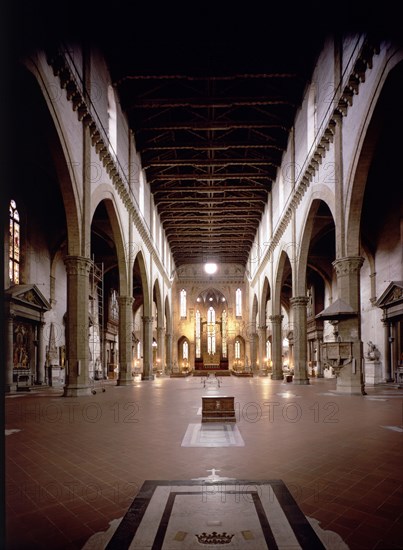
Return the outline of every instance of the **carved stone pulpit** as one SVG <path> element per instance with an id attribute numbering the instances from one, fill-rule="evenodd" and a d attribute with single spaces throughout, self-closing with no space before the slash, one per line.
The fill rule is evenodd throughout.
<path id="1" fill-rule="evenodd" d="M 340 374 L 341 369 L 347 365 L 352 363 L 352 342 L 325 342 L 321 344 L 322 355 L 322 359 L 325 366 L 332 368 L 337 376 Z"/>

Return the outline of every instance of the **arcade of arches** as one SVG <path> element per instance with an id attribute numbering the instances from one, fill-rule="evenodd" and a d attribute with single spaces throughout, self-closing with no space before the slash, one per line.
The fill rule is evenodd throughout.
<path id="1" fill-rule="evenodd" d="M 6 351 L 6 389 L 13 393 L 20 385 L 39 386 L 62 380 L 65 397 L 89 394 L 93 379 L 115 379 L 117 385 L 131 385 L 137 373 L 145 381 L 160 375 L 185 375 L 206 370 L 226 371 L 233 374 L 266 375 L 277 381 L 290 374 L 293 384 L 309 384 L 311 377 L 337 377 L 337 392 L 364 395 L 366 386 L 399 382 L 403 339 L 402 196 L 397 183 L 400 177 L 398 158 L 402 147 L 402 127 L 403 51 L 389 42 L 377 44 L 359 36 L 353 53 L 346 39 L 339 67 L 334 64 L 332 42 L 327 43 L 313 72 L 312 83 L 296 116 L 285 152 L 245 265 L 217 261 L 217 272 L 206 274 L 201 263 L 176 265 L 130 130 L 116 102 L 111 132 L 109 112 L 102 98 L 111 96 L 108 69 L 95 55 L 88 59 L 93 80 L 99 83 L 89 105 L 74 71 L 85 71 L 62 52 L 53 57 L 40 50 L 21 63 L 15 76 L 22 97 L 9 145 L 23 152 L 18 171 L 9 170 L 8 197 L 3 209 L 5 249 L 9 259 L 5 263 Z M 334 81 L 334 94 L 329 105 L 329 85 L 321 85 L 326 79 Z M 98 91 L 105 82 L 105 95 Z"/>
<path id="2" fill-rule="evenodd" d="M 4 246 L 4 375 L 7 422 L 6 481 L 8 548 L 82 549 L 90 537 L 106 531 L 124 515 L 144 480 L 202 479 L 205 472 L 221 471 L 222 479 L 281 479 L 291 487 L 303 512 L 337 533 L 353 548 L 402 548 L 401 394 L 403 387 L 403 202 L 400 160 L 403 148 L 403 46 L 363 33 L 324 41 L 290 123 L 281 119 L 291 106 L 259 96 L 245 102 L 245 75 L 222 73 L 206 83 L 182 75 L 166 74 L 168 98 L 140 93 L 149 77 L 124 83 L 140 90 L 137 101 L 147 112 L 136 136 L 135 117 L 118 93 L 112 68 L 100 51 L 78 41 L 63 48 L 40 47 L 18 58 L 8 84 L 16 109 L 7 104 L 12 123 L 6 134 L 1 181 Z M 189 448 L 188 427 L 200 427 L 200 396 L 210 392 L 233 392 L 242 409 L 258 410 L 260 423 L 253 418 L 234 424 L 246 443 Z M 151 128 L 161 128 L 161 141 L 147 137 L 150 150 L 142 156 L 141 145 Z M 250 525 L 244 528 L 243 548 L 255 548 Z M 184 211 L 182 186 L 191 196 L 183 221 L 176 213 Z M 179 547 L 189 529 L 184 525 L 173 542 Z M 246 209 L 226 227 L 241 202 Z M 230 100 L 212 92 L 228 87 Z M 213 106 L 197 93 L 205 87 Z M 260 73 L 267 93 L 273 83 Z M 177 97 L 182 86 L 192 99 Z M 338 421 L 329 421 L 337 405 Z M 82 11 L 66 7 L 79 19 Z M 290 416 L 303 409 L 303 419 Z M 178 513 L 188 522 L 188 510 Z"/>

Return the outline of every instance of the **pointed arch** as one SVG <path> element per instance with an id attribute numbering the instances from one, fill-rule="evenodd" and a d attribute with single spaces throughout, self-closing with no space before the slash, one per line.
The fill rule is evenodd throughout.
<path id="1" fill-rule="evenodd" d="M 291 266 L 290 259 L 288 253 L 284 250 L 282 250 L 278 259 L 276 274 L 274 280 L 274 291 L 272 297 L 272 313 L 275 315 L 279 315 L 281 312 L 282 298 L 282 289 L 284 281 L 287 277 L 292 277 Z"/>
<path id="2" fill-rule="evenodd" d="M 58 103 L 49 91 L 55 88 L 46 81 L 46 76 L 40 72 L 39 67 L 33 63 L 29 63 L 14 77 L 19 81 L 15 83 L 15 88 L 38 98 L 37 102 L 39 107 L 35 112 L 35 116 L 31 117 L 34 123 L 39 116 L 41 127 L 35 130 L 40 131 L 45 137 L 53 162 L 65 212 L 67 236 L 67 254 L 71 256 L 82 256 L 82 244 L 81 203 L 79 189 L 80 185 L 76 182 L 75 169 L 77 164 L 73 160 L 70 154 L 70 147 L 68 143 L 68 138 L 65 134 L 64 125 L 61 121 L 61 116 L 57 109 Z"/>
<path id="3" fill-rule="evenodd" d="M 165 305 L 164 309 L 165 313 L 165 320 L 166 330 L 167 334 L 172 334 L 172 327 L 171 310 L 170 305 L 169 298 L 167 295 L 165 298 Z"/>
<path id="4" fill-rule="evenodd" d="M 267 275 L 264 280 L 263 285 L 261 297 L 260 323 L 260 326 L 266 326 L 267 322 L 266 324 L 267 318 L 266 320 L 267 312 L 267 303 L 271 298 L 270 284 L 268 280 Z"/>
<path id="5" fill-rule="evenodd" d="M 148 280 L 147 270 L 142 251 L 139 251 L 136 256 L 134 263 L 133 270 L 138 276 L 138 281 L 141 286 L 141 296 L 144 314 L 147 315 L 151 313 L 151 306 L 149 289 Z M 136 295 L 134 297 L 136 300 Z"/>
<path id="6" fill-rule="evenodd" d="M 155 301 L 156 305 L 157 313 L 158 325 L 159 327 L 163 327 L 164 323 L 163 309 L 163 305 L 159 281 L 156 279 L 154 283 L 153 290 L 153 301 Z"/>
<path id="7" fill-rule="evenodd" d="M 390 63 L 396 65 L 388 72 L 387 70 L 370 106 L 364 126 L 360 134 L 357 146 L 357 154 L 351 170 L 351 183 L 346 203 L 346 242 L 346 256 L 356 256 L 360 254 L 360 230 L 365 190 L 371 166 L 378 146 L 382 131 L 388 123 L 396 126 L 394 106 L 401 103 L 401 84 L 403 77 L 403 60 L 391 58 Z"/>
<path id="8" fill-rule="evenodd" d="M 92 196 L 91 205 L 91 221 L 93 218 L 96 210 L 101 202 L 104 202 L 105 207 L 108 217 L 112 232 L 113 240 L 116 251 L 119 279 L 119 291 L 120 295 L 125 296 L 130 294 L 130 287 L 128 283 L 127 262 L 126 255 L 128 251 L 125 248 L 123 234 L 122 223 L 119 216 L 115 197 L 109 185 L 105 184 L 98 186 Z"/>
<path id="9" fill-rule="evenodd" d="M 335 226 L 334 215 L 334 195 L 329 189 L 324 186 L 320 186 L 320 190 L 313 194 L 306 216 L 302 232 L 297 258 L 297 263 L 295 287 L 297 296 L 301 296 L 305 295 L 307 274 L 311 244 L 314 237 L 317 238 L 319 232 L 317 229 L 319 226 L 321 232 L 329 231 L 329 228 Z M 319 272 L 327 283 L 330 284 L 332 277 L 332 269 L 329 261 L 329 270 L 326 270 L 326 266 L 310 265 L 311 268 Z M 321 223 L 318 222 L 317 215 L 320 215 Z M 314 233 L 316 227 L 316 234 Z M 334 246 L 336 249 L 336 242 Z"/>

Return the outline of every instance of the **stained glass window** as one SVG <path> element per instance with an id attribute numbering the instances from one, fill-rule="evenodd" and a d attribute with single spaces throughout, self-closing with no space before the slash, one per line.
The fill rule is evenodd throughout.
<path id="1" fill-rule="evenodd" d="M 184 360 L 188 360 L 189 358 L 189 346 L 187 341 L 184 341 L 183 344 L 183 358 Z"/>
<path id="2" fill-rule="evenodd" d="M 10 283 L 19 284 L 20 280 L 20 217 L 14 200 L 11 200 L 9 207 L 9 273 Z"/>
<path id="3" fill-rule="evenodd" d="M 215 324 L 215 311 L 213 307 L 210 307 L 208 311 L 207 334 L 207 345 L 209 354 L 214 354 L 216 350 Z"/>
<path id="4" fill-rule="evenodd" d="M 195 331 L 196 357 L 199 358 L 201 357 L 201 323 L 200 312 L 198 309 L 196 312 L 195 322 L 196 320 L 195 327 Z"/>
<path id="5" fill-rule="evenodd" d="M 110 320 L 113 321 L 117 322 L 119 319 L 119 313 L 118 296 L 117 291 L 114 289 L 111 290 L 110 307 Z"/>
<path id="6" fill-rule="evenodd" d="M 186 318 L 186 290 L 184 289 L 182 289 L 180 293 L 180 314 L 181 318 Z"/>
<path id="7" fill-rule="evenodd" d="M 222 315 L 222 356 L 223 358 L 227 358 L 227 315 L 226 310 L 223 310 Z"/>
<path id="8" fill-rule="evenodd" d="M 236 316 L 242 316 L 242 292 L 240 288 L 239 287 L 236 291 Z"/>
<path id="9" fill-rule="evenodd" d="M 236 340 L 235 343 L 235 359 L 238 359 L 239 361 L 241 354 L 241 345 L 239 340 Z"/>

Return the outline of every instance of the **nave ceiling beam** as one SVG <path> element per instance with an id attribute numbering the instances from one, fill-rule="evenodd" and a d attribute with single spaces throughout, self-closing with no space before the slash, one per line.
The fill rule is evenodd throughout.
<path id="1" fill-rule="evenodd" d="M 268 79 L 272 80 L 277 79 L 288 79 L 297 77 L 297 73 L 288 73 L 240 73 L 228 75 L 198 75 L 176 74 L 161 74 L 149 75 L 145 74 L 139 75 L 126 75 L 114 83 L 115 87 L 132 80 L 173 80 L 196 81 L 228 81 L 235 80 Z"/>
<path id="2" fill-rule="evenodd" d="M 151 131 L 155 132 L 174 131 L 224 131 L 240 129 L 244 129 L 253 130 L 258 129 L 263 130 L 267 129 L 272 130 L 280 130 L 287 134 L 290 129 L 282 124 L 265 123 L 260 120 L 254 121 L 236 121 L 232 120 L 224 121 L 208 121 L 195 120 L 195 121 L 172 123 L 167 123 L 155 124 L 155 122 L 148 124 L 144 123 L 136 130 L 136 134 L 140 134 Z"/>
<path id="3" fill-rule="evenodd" d="M 244 173 L 240 172 L 238 173 L 227 173 L 205 174 L 196 174 L 192 173 L 180 174 L 154 174 L 147 182 L 152 183 L 162 181 L 178 181 L 182 180 L 195 181 L 211 181 L 232 180 L 261 179 L 269 181 L 273 179 L 267 174 L 248 172 Z"/>
<path id="4" fill-rule="evenodd" d="M 178 99 L 168 98 L 142 99 L 138 99 L 126 107 L 130 111 L 137 109 L 173 109 L 177 108 L 204 109 L 219 109 L 221 108 L 228 109 L 236 107 L 245 107 L 286 106 L 291 108 L 295 108 L 294 104 L 287 100 L 279 99 L 270 99 L 265 97 L 247 98 L 241 98 L 237 97 L 231 98 L 223 98 L 204 97 L 200 98 L 182 98 Z"/>
<path id="5" fill-rule="evenodd" d="M 183 159 L 161 160 L 157 160 L 149 162 L 143 166 L 143 169 L 147 170 L 151 168 L 155 168 L 178 167 L 182 166 L 201 167 L 218 167 L 237 166 L 260 167 L 269 166 L 277 168 L 279 167 L 272 162 L 246 158 L 235 159 L 229 158 L 227 159 L 191 159 L 187 160 Z"/>
<path id="6" fill-rule="evenodd" d="M 153 191 L 153 193 L 155 200 L 158 195 L 164 194 L 168 195 L 171 193 L 191 193 L 204 194 L 227 193 L 225 192 L 236 193 L 249 192 L 254 194 L 255 197 L 257 193 L 262 193 L 266 198 L 268 190 L 264 185 L 255 186 L 257 185 L 228 186 L 224 185 L 203 187 L 197 186 L 184 186 L 168 187 L 161 184 L 158 188 Z"/>

